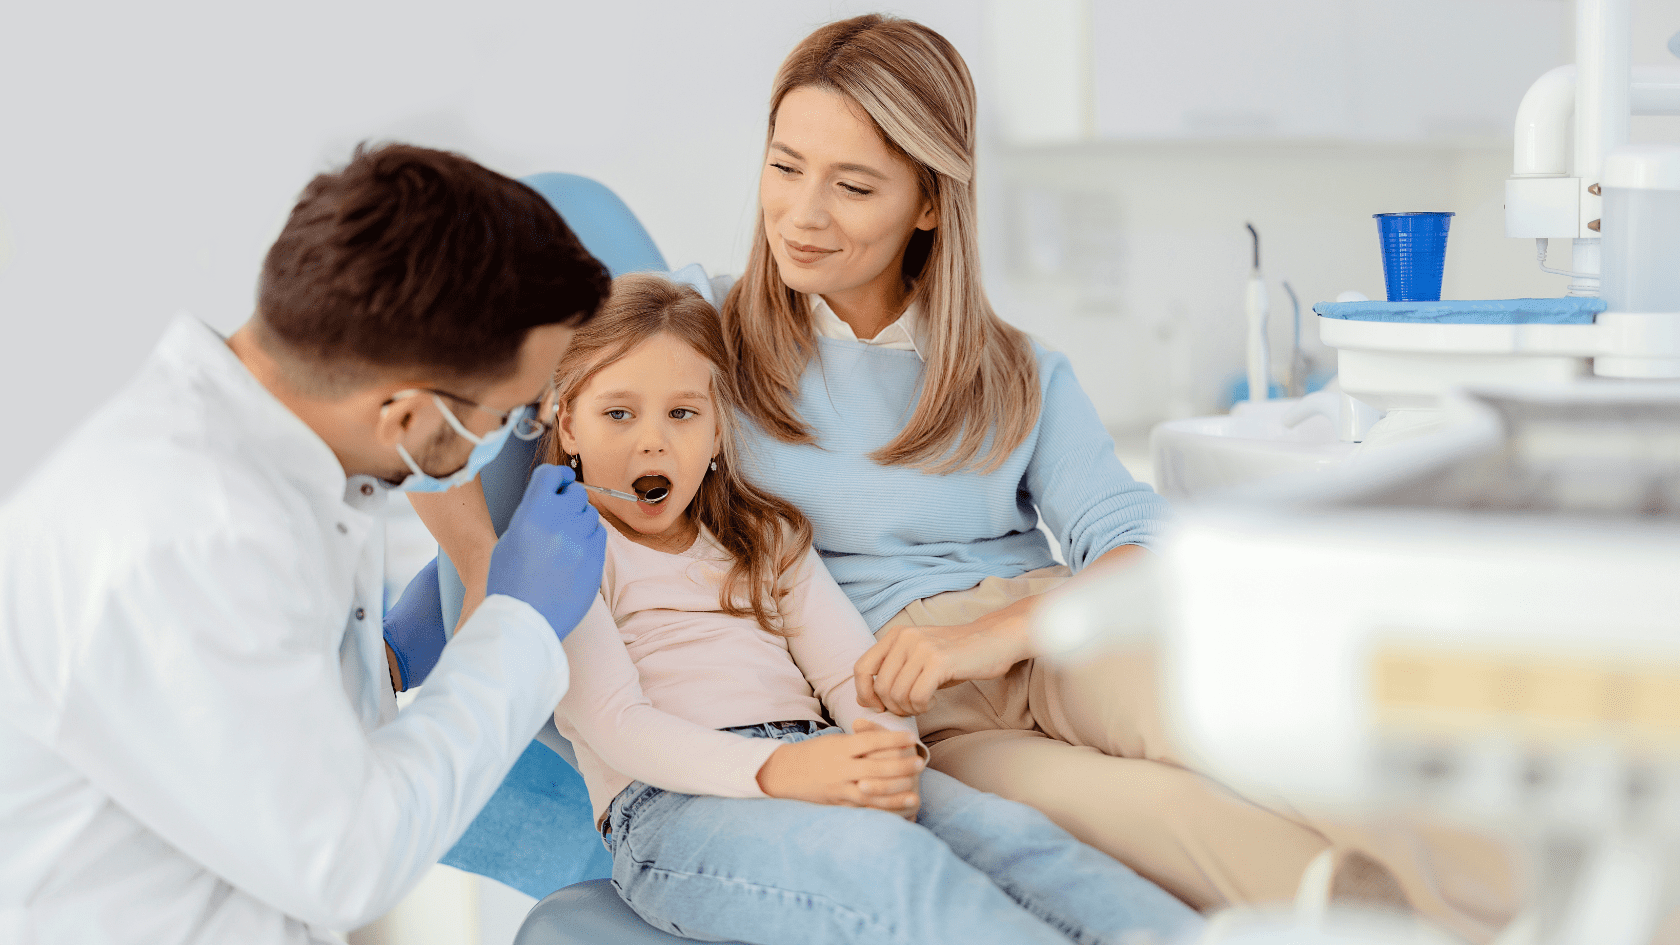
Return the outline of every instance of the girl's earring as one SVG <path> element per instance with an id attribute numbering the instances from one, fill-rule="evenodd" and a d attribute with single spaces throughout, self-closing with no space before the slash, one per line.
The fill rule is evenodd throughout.
<path id="1" fill-rule="evenodd" d="M 575 471 L 579 468 L 579 458 L 575 455 L 571 457 L 569 464 L 571 468 Z"/>
<path id="2" fill-rule="evenodd" d="M 710 470 L 714 472 L 717 470 L 717 463 L 714 458 L 710 463 Z"/>

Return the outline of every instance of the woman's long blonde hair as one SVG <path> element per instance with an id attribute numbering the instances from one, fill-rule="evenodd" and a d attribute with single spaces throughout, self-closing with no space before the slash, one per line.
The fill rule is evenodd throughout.
<path id="1" fill-rule="evenodd" d="M 772 90 L 767 149 L 782 99 L 801 86 L 834 89 L 861 107 L 889 147 L 915 164 L 921 190 L 938 208 L 938 229 L 915 233 L 905 254 L 904 277 L 913 283 L 928 337 L 924 383 L 913 413 L 897 437 L 871 455 L 883 465 L 908 465 L 939 474 L 972 467 L 984 472 L 996 469 L 1033 429 L 1041 406 L 1036 361 L 1027 335 L 996 316 L 981 286 L 976 226 L 975 167 L 975 90 L 964 61 L 947 39 L 910 20 L 866 15 L 826 25 L 802 41 L 781 65 Z M 816 437 L 794 407 L 801 377 L 816 349 L 809 299 L 784 284 L 772 256 L 760 213 L 747 269 L 726 299 L 722 312 L 725 331 L 736 356 L 736 376 L 747 413 L 771 435 L 786 442 L 813 443 Z"/>
<path id="2" fill-rule="evenodd" d="M 710 363 L 713 410 L 720 434 L 716 470 L 707 473 L 688 511 L 734 559 L 720 590 L 720 609 L 732 616 L 753 618 L 766 632 L 786 636 L 795 631 L 780 618 L 779 605 L 791 586 L 782 578 L 793 576 L 811 547 L 812 527 L 795 506 L 753 485 L 741 474 L 736 452 L 736 413 L 740 400 L 733 380 L 732 363 L 715 309 L 691 288 L 650 273 L 634 273 L 614 280 L 609 297 L 594 317 L 577 330 L 554 379 L 560 405 L 569 412 L 588 380 L 647 340 L 663 332 L 683 342 Z M 559 436 L 551 433 L 544 451 L 547 462 L 568 466 L 574 457 L 562 448 Z"/>

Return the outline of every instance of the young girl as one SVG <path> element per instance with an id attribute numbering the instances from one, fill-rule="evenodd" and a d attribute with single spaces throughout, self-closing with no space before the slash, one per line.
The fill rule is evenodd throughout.
<path id="1" fill-rule="evenodd" d="M 601 600 L 565 642 L 573 681 L 554 718 L 573 743 L 613 865 L 613 885 L 639 916 L 674 935 L 764 943 L 817 942 L 1114 942 L 1143 930 L 1169 940 L 1194 933 L 1201 921 L 1189 908 L 1107 856 L 1081 844 L 1037 812 L 924 770 L 914 720 L 862 709 L 857 702 L 852 667 L 873 641 L 867 626 L 810 547 L 810 527 L 796 508 L 743 480 L 735 458 L 732 371 L 715 311 L 696 292 L 647 273 L 621 277 L 599 315 L 578 332 L 556 380 L 562 410 L 547 459 L 574 467 L 582 483 L 627 492 L 644 476 L 664 476 L 670 496 L 658 504 L 593 493 L 592 501 L 610 527 Z"/>

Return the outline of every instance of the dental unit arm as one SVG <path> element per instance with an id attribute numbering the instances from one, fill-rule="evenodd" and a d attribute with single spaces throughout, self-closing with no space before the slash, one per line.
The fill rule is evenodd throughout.
<path id="1" fill-rule="evenodd" d="M 1506 236 L 1537 239 L 1537 253 L 1544 271 L 1571 276 L 1569 295 L 1595 296 L 1601 294 L 1603 210 L 1606 162 L 1615 150 L 1628 142 L 1630 115 L 1680 115 L 1680 65 L 1631 65 L 1631 26 L 1628 0 L 1576 0 L 1576 64 L 1556 67 L 1535 80 L 1520 103 L 1515 120 L 1512 176 L 1506 182 Z M 1544 266 L 1552 240 L 1571 239 L 1573 263 L 1567 271 Z M 1669 376 L 1639 372 L 1636 366 L 1611 367 L 1615 376 Z"/>

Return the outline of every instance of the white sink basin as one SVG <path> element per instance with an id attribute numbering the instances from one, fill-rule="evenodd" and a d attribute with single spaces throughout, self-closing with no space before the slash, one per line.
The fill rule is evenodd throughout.
<path id="1" fill-rule="evenodd" d="M 1301 413 L 1302 398 L 1239 403 L 1231 414 L 1166 421 L 1155 426 L 1150 434 L 1156 488 L 1168 498 L 1198 497 L 1220 490 L 1285 475 L 1322 472 L 1348 462 L 1358 451 L 1361 444 L 1341 441 L 1329 416 L 1315 413 L 1291 428 L 1285 425 L 1286 416 Z"/>

